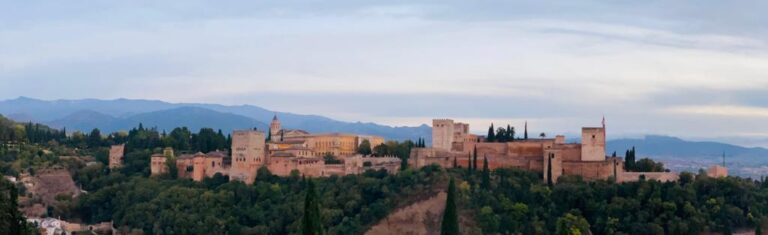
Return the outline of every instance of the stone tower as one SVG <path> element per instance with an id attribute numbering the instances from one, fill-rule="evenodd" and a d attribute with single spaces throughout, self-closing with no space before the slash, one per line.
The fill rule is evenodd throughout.
<path id="1" fill-rule="evenodd" d="M 279 134 L 281 130 L 281 124 L 276 115 L 275 115 L 271 121 L 269 130 L 272 137 L 273 138 L 275 138 L 280 135 Z"/>
<path id="2" fill-rule="evenodd" d="M 606 146 L 606 140 L 605 127 L 584 127 L 582 130 L 581 157 L 581 161 L 604 161 L 606 158 L 605 148 Z"/>
<path id="3" fill-rule="evenodd" d="M 242 131 L 234 131 L 232 137 L 232 165 L 230 175 L 231 179 L 244 181 L 247 184 L 251 184 L 254 182 L 257 170 L 266 163 L 265 134 L 262 132 L 254 130 L 244 130 Z"/>
<path id="4" fill-rule="evenodd" d="M 454 121 L 450 119 L 434 119 L 432 127 L 432 147 L 438 149 L 447 150 L 451 150 L 453 140 L 454 126 Z"/>
<path id="5" fill-rule="evenodd" d="M 115 145 L 111 146 L 109 154 L 109 168 L 119 168 L 123 166 L 124 154 L 125 145 L 123 144 L 119 144 L 121 145 Z"/>

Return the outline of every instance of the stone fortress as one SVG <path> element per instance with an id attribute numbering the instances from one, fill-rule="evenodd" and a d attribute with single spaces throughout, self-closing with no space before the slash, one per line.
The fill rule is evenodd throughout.
<path id="1" fill-rule="evenodd" d="M 201 181 L 205 178 L 219 174 L 248 183 L 254 182 L 258 169 L 265 166 L 272 173 L 279 176 L 297 174 L 312 177 L 338 175 L 359 174 L 369 169 L 384 169 L 391 173 L 400 171 L 401 160 L 395 156 L 368 157 L 357 154 L 358 147 L 366 140 L 372 147 L 385 143 L 384 137 L 338 133 L 312 134 L 306 131 L 282 129 L 280 122 L 275 115 L 267 133 L 256 130 L 239 130 L 232 133 L 232 154 L 220 151 L 175 156 L 172 149 L 166 148 L 163 153 L 152 155 L 150 163 L 152 176 L 168 173 L 167 159 L 174 159 L 179 177 Z M 481 166 L 483 160 L 487 158 L 490 169 L 503 168 L 516 168 L 540 173 L 546 183 L 550 166 L 553 183 L 562 175 L 575 175 L 587 180 L 614 179 L 618 182 L 636 181 L 642 178 L 663 181 L 676 181 L 680 177 L 674 172 L 625 172 L 623 158 L 606 156 L 606 128 L 604 119 L 601 127 L 582 127 L 581 143 L 567 143 L 564 135 L 558 135 L 553 138 L 516 139 L 508 142 L 486 142 L 485 137 L 471 134 L 469 124 L 457 122 L 450 119 L 433 119 L 432 147 L 412 149 L 408 161 L 409 166 L 418 168 L 434 164 L 444 168 L 459 167 L 468 167 L 474 155 L 478 155 L 476 166 Z M 118 168 L 122 166 L 125 145 L 116 145 L 110 150 L 109 168 Z M 708 174 L 714 177 L 727 177 L 727 169 L 718 166 L 709 169 Z M 330 155 L 337 157 L 340 163 L 326 164 L 324 157 Z"/>
<path id="2" fill-rule="evenodd" d="M 217 151 L 206 153 L 183 154 L 176 157 L 172 148 L 165 148 L 162 154 L 151 155 L 150 168 L 152 176 L 168 173 L 167 160 L 174 159 L 178 177 L 201 181 L 207 177 L 212 177 L 217 173 L 222 175 L 229 176 L 231 180 L 238 180 L 250 184 L 254 182 L 259 168 L 266 167 L 272 173 L 279 176 L 288 176 L 295 172 L 300 175 L 312 177 L 319 177 L 337 175 L 360 174 L 370 169 L 375 170 L 384 169 L 391 173 L 399 171 L 401 164 L 401 159 L 393 156 L 370 157 L 357 154 L 358 148 L 364 141 L 368 141 L 372 147 L 385 143 L 384 137 L 338 133 L 314 134 L 301 130 L 290 130 L 282 129 L 280 122 L 275 115 L 267 133 L 256 130 L 237 130 L 232 133 L 231 155 L 223 151 Z M 117 145 L 111 147 L 109 162 L 110 168 L 118 168 L 122 166 L 124 149 L 124 145 Z M 324 157 L 329 155 L 336 157 L 341 162 L 337 164 L 326 164 Z"/>
<path id="3" fill-rule="evenodd" d="M 582 143 L 566 143 L 565 136 L 559 135 L 554 138 L 516 139 L 509 142 L 485 142 L 483 137 L 475 135 L 469 133 L 469 125 L 448 119 L 434 119 L 432 133 L 433 143 L 432 147 L 412 149 L 411 155 L 408 161 L 410 166 L 419 167 L 435 164 L 445 168 L 453 167 L 455 162 L 457 167 L 468 167 L 476 153 L 477 157 L 476 166 L 481 166 L 486 157 L 488 161 L 489 169 L 504 168 L 517 168 L 541 173 L 545 182 L 550 165 L 553 183 L 562 175 L 578 175 L 587 180 L 607 179 L 613 177 L 618 182 L 635 181 L 643 178 L 664 181 L 676 181 L 678 177 L 677 173 L 665 172 L 625 172 L 623 159 L 616 157 L 608 157 L 605 152 L 606 142 L 606 129 L 604 120 L 602 127 L 582 127 Z"/>

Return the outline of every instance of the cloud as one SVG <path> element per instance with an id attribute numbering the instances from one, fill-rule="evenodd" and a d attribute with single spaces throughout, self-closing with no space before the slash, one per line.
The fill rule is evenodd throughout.
<path id="1" fill-rule="evenodd" d="M 694 105 L 690 106 L 679 106 L 667 108 L 666 111 L 672 113 L 677 114 L 700 115 L 722 116 L 727 117 L 736 117 L 759 118 L 763 118 L 768 117 L 768 108 L 764 107 L 729 105 Z"/>
<path id="2" fill-rule="evenodd" d="M 754 127 L 765 114 L 763 93 L 768 86 L 768 52 L 763 1 L 748 1 L 737 4 L 648 1 L 640 3 L 591 1 L 550 3 L 538 1 L 520 1 L 489 4 L 448 1 L 338 1 L 332 2 L 262 1 L 222 2 L 196 1 L 148 3 L 123 2 L 118 5 L 81 2 L 28 4 L 12 2 L 0 8 L 0 98 L 27 96 L 51 99 L 66 98 L 138 98 L 185 102 L 207 102 L 261 105 L 275 110 L 320 114 L 351 121 L 378 121 L 395 125 L 429 123 L 429 117 L 450 117 L 469 120 L 480 132 L 489 121 L 529 120 L 548 133 L 564 132 L 595 122 L 605 113 L 616 136 L 652 133 L 686 136 L 728 135 L 768 130 Z M 740 123 L 726 122 L 731 117 L 747 120 Z M 705 131 L 700 125 L 717 127 Z"/>

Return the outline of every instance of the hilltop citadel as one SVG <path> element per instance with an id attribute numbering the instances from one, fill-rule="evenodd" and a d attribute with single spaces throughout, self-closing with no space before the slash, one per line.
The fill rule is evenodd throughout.
<path id="1" fill-rule="evenodd" d="M 174 160 L 179 177 L 201 181 L 205 178 L 219 174 L 248 183 L 254 182 L 259 168 L 266 167 L 272 173 L 279 176 L 287 176 L 294 174 L 312 177 L 322 177 L 336 175 L 359 174 L 370 169 L 384 169 L 391 173 L 400 171 L 401 159 L 394 156 L 365 156 L 357 153 L 363 141 L 372 147 L 386 143 L 384 138 L 376 136 L 338 133 L 314 134 L 301 130 L 284 129 L 275 115 L 267 133 L 257 130 L 239 130 L 232 133 L 231 155 L 224 151 L 175 155 L 172 149 L 166 148 L 164 153 L 151 155 L 151 175 L 160 175 L 168 172 L 167 160 Z M 487 159 L 489 168 L 516 168 L 541 173 L 545 182 L 551 176 L 553 183 L 562 175 L 578 175 L 587 180 L 614 179 L 618 182 L 636 181 L 642 178 L 663 181 L 677 181 L 678 175 L 672 172 L 629 172 L 625 170 L 624 160 L 619 157 L 606 155 L 606 129 L 604 120 L 601 127 L 582 127 L 581 143 L 566 143 L 565 136 L 558 135 L 553 138 L 527 138 L 527 129 L 525 137 L 504 142 L 487 142 L 485 137 L 469 133 L 469 124 L 458 122 L 448 119 L 434 119 L 432 125 L 432 147 L 414 147 L 407 162 L 409 166 L 418 168 L 434 164 L 445 168 L 477 166 Z M 110 151 L 109 165 L 112 169 L 122 165 L 124 146 L 116 144 Z M 724 168 L 711 169 L 713 175 L 728 175 Z M 335 163 L 326 163 L 325 156 L 336 156 L 339 161 Z"/>

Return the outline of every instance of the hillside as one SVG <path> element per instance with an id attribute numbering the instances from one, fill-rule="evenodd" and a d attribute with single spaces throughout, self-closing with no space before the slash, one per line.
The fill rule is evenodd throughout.
<path id="1" fill-rule="evenodd" d="M 0 101 L 0 113 L 21 122 L 35 121 L 57 127 L 66 127 L 71 130 L 89 131 L 95 127 L 108 132 L 128 129 L 135 126 L 140 122 L 148 126 L 156 126 L 161 129 L 168 129 L 187 124 L 190 128 L 208 127 L 225 130 L 254 127 L 266 128 L 265 123 L 269 123 L 274 115 L 278 115 L 284 128 L 303 129 L 314 133 L 331 132 L 344 132 L 362 134 L 380 135 L 388 139 L 401 140 L 423 138 L 431 139 L 431 128 L 426 125 L 415 127 L 394 127 L 372 123 L 354 122 L 344 122 L 321 116 L 298 114 L 268 110 L 257 106 L 247 105 L 232 106 L 213 104 L 187 103 L 171 103 L 154 100 L 136 100 L 126 99 L 104 100 L 93 99 L 48 101 L 24 97 L 10 100 Z"/>

